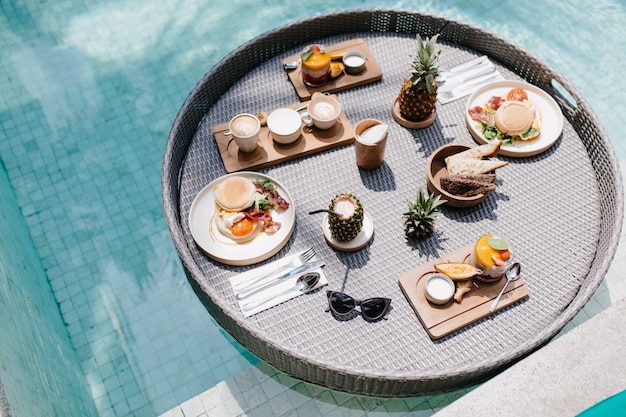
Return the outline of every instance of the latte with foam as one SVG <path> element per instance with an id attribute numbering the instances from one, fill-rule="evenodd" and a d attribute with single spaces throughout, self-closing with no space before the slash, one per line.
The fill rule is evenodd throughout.
<path id="1" fill-rule="evenodd" d="M 251 116 L 245 115 L 240 115 L 233 119 L 230 124 L 230 128 L 233 133 L 237 136 L 242 137 L 246 137 L 254 135 L 259 130 L 260 126 L 259 121 Z"/>
<path id="2" fill-rule="evenodd" d="M 332 102 L 328 100 L 320 100 L 313 103 L 309 108 L 309 112 L 314 119 L 326 121 L 331 120 L 336 118 L 339 112 L 339 108 Z"/>

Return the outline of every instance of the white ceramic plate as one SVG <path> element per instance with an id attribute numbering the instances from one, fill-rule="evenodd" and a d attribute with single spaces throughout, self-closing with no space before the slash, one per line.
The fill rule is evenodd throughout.
<path id="1" fill-rule="evenodd" d="M 528 100 L 538 108 L 542 116 L 541 134 L 537 139 L 526 141 L 517 140 L 510 144 L 506 144 L 501 147 L 500 154 L 505 156 L 516 157 L 525 157 L 537 155 L 550 148 L 557 140 L 561 134 L 563 126 L 563 115 L 560 108 L 551 96 L 536 86 L 524 82 L 504 80 L 491 83 L 480 88 L 471 95 L 468 101 L 465 114 L 468 129 L 476 141 L 480 144 L 489 143 L 482 135 L 480 123 L 473 120 L 467 111 L 476 106 L 483 106 L 493 96 L 505 97 L 512 88 L 523 88 L 528 93 Z"/>
<path id="2" fill-rule="evenodd" d="M 199 247 L 210 257 L 225 264 L 234 265 L 249 265 L 267 259 L 279 251 L 288 241 L 291 236 L 295 226 L 295 210 L 291 196 L 285 188 L 279 182 L 272 178 L 255 172 L 237 172 L 216 179 L 202 189 L 192 203 L 189 215 L 189 225 L 193 238 Z M 271 215 L 274 220 L 281 223 L 281 229 L 273 235 L 262 233 L 252 240 L 245 243 L 237 243 L 219 232 L 213 220 L 216 210 L 214 190 L 224 179 L 231 176 L 240 176 L 253 181 L 258 179 L 269 180 L 276 184 L 276 189 L 280 194 L 290 205 L 288 209 L 279 211 L 272 210 Z"/>

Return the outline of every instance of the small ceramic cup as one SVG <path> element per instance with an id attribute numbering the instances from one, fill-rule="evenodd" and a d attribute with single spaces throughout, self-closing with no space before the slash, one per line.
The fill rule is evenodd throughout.
<path id="1" fill-rule="evenodd" d="M 424 289 L 427 300 L 434 304 L 439 305 L 445 304 L 451 300 L 455 291 L 455 284 L 449 277 L 443 274 L 437 273 L 428 277 Z"/>
<path id="2" fill-rule="evenodd" d="M 387 140 L 388 125 L 376 119 L 364 119 L 357 123 L 354 130 L 355 134 L 355 152 L 356 162 L 358 167 L 367 170 L 372 170 L 380 167 L 383 163 Z"/>
<path id="3" fill-rule="evenodd" d="M 307 112 L 303 114 L 303 119 L 308 125 L 312 125 L 322 130 L 327 130 L 333 127 L 337 121 L 341 113 L 342 109 L 341 104 L 333 97 L 326 95 L 320 95 L 311 99 L 307 107 Z"/>
<path id="4" fill-rule="evenodd" d="M 357 51 L 352 51 L 345 54 L 343 58 L 343 63 L 345 67 L 346 73 L 354 75 L 359 74 L 364 71 L 366 63 L 366 59 L 364 55 Z"/>
<path id="5" fill-rule="evenodd" d="M 254 115 L 247 113 L 242 113 L 235 116 L 230 120 L 228 129 L 224 134 L 232 137 L 240 151 L 248 153 L 255 151 L 258 145 L 258 141 L 261 124 L 258 118 Z"/>
<path id="6" fill-rule="evenodd" d="M 271 133 L 272 137 L 277 143 L 284 144 L 290 144 L 296 141 L 301 136 L 302 119 L 301 115 L 296 110 L 288 108 L 279 108 L 270 113 L 267 119 L 267 126 Z"/>

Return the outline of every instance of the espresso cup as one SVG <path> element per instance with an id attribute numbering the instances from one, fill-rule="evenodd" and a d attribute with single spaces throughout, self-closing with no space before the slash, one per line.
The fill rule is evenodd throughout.
<path id="1" fill-rule="evenodd" d="M 372 170 L 381 166 L 384 159 L 385 150 L 387 141 L 387 137 L 388 125 L 376 119 L 364 119 L 356 124 L 354 131 L 355 133 L 355 145 L 354 143 L 356 162 L 358 167 L 367 170 Z"/>
<path id="2" fill-rule="evenodd" d="M 243 152 L 250 153 L 257 149 L 259 135 L 261 124 L 258 118 L 254 115 L 246 113 L 242 113 L 233 117 L 230 121 L 228 127 L 229 129 L 224 134 L 228 136 L 232 136 L 238 148 Z"/>
<path id="3" fill-rule="evenodd" d="M 319 129 L 323 130 L 327 130 L 333 127 L 341 114 L 342 108 L 339 102 L 332 97 L 325 95 L 321 95 L 313 98 L 309 103 L 307 107 L 307 114 L 303 120 L 308 124 L 313 125 Z"/>

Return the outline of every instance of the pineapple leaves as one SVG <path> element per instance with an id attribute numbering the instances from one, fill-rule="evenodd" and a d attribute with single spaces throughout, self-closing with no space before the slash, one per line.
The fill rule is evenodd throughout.
<path id="1" fill-rule="evenodd" d="M 439 213 L 438 207 L 446 203 L 448 201 L 440 199 L 440 196 L 430 195 L 421 188 L 420 188 L 415 202 L 408 202 L 408 211 L 403 213 L 403 218 L 405 230 L 405 235 L 409 238 L 425 239 L 433 234 L 435 226 L 435 222 Z"/>
<path id="2" fill-rule="evenodd" d="M 436 43 L 440 34 L 437 34 L 424 40 L 417 34 L 418 47 L 417 54 L 413 57 L 412 68 L 412 81 L 414 86 L 424 87 L 428 90 L 429 94 L 432 93 L 435 80 L 439 73 L 438 61 L 442 51 L 440 50 L 436 50 Z"/>

